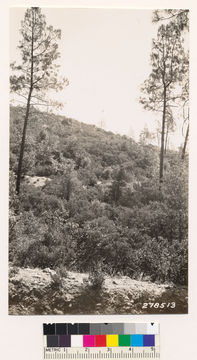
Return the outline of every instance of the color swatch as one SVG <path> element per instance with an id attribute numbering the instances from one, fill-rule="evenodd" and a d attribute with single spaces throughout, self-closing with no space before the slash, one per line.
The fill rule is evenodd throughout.
<path id="1" fill-rule="evenodd" d="M 46 347 L 52 348 L 53 347 L 78 348 L 109 347 L 107 348 L 122 347 L 155 347 L 155 338 L 159 333 L 159 325 L 156 323 L 133 323 L 129 324 L 115 323 L 105 323 L 101 324 L 97 323 L 94 324 L 82 323 L 69 324 L 65 323 L 61 323 L 57 324 L 43 324 L 43 330 Z"/>
<path id="2" fill-rule="evenodd" d="M 115 334 L 113 335 L 145 334 L 149 334 L 148 335 L 152 334 L 154 335 L 159 334 L 159 323 L 73 323 L 75 324 L 69 323 L 54 323 L 50 324 L 43 324 L 43 334 L 46 335 L 106 335 L 110 335 Z"/>
<path id="3" fill-rule="evenodd" d="M 46 346 L 49 347 L 120 347 L 118 346 L 136 347 L 155 346 L 155 335 L 120 335 L 111 334 L 107 335 L 46 335 Z"/>

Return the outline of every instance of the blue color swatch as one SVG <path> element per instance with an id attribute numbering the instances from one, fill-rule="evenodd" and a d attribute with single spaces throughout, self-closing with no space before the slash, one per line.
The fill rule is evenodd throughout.
<path id="1" fill-rule="evenodd" d="M 140 347 L 144 346 L 143 345 L 143 335 L 131 335 L 131 346 Z"/>
<path id="2" fill-rule="evenodd" d="M 155 336 L 153 335 L 143 335 L 143 346 L 148 346 L 150 347 L 155 346 Z"/>

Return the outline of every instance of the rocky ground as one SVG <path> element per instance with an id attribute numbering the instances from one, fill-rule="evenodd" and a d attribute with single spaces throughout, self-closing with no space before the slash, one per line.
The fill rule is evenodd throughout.
<path id="1" fill-rule="evenodd" d="M 187 288 L 183 287 L 175 287 L 169 284 L 157 284 L 145 281 L 138 281 L 125 276 L 110 277 L 106 275 L 103 285 L 101 289 L 95 289 L 90 282 L 88 274 L 67 271 L 63 276 L 48 268 L 43 270 L 39 269 L 19 268 L 10 266 L 9 283 L 9 313 L 14 315 L 45 314 L 135 314 L 158 313 L 187 313 Z M 142 305 L 145 303 L 149 305 Z"/>

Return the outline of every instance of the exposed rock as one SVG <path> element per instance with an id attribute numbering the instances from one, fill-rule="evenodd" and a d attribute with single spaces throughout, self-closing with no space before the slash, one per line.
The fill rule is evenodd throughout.
<path id="1" fill-rule="evenodd" d="M 142 310 L 142 306 L 144 302 L 165 302 L 178 301 L 181 313 L 187 312 L 186 303 L 187 289 L 181 289 L 181 294 L 185 293 L 185 297 L 179 297 L 179 289 L 175 288 L 168 284 L 157 284 L 149 282 L 134 280 L 126 276 L 112 277 L 106 276 L 102 289 L 93 289 L 89 280 L 89 274 L 73 272 L 67 271 L 67 277 L 61 278 L 59 274 L 49 268 L 43 269 L 17 268 L 10 266 L 9 293 L 9 314 L 16 314 L 79 314 L 124 314 L 128 313 L 132 314 L 147 313 L 147 310 Z M 152 309 L 152 313 L 159 312 Z M 166 313 L 166 311 L 162 310 L 160 312 Z"/>
<path id="2" fill-rule="evenodd" d="M 36 187 L 43 187 L 47 182 L 51 181 L 51 179 L 47 177 L 41 176 L 30 176 L 26 175 L 25 177 L 25 181 L 27 184 L 34 185 Z"/>

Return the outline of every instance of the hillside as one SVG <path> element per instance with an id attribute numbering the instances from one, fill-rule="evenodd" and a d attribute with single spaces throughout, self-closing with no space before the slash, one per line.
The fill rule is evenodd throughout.
<path id="1" fill-rule="evenodd" d="M 164 178 L 162 189 L 159 191 L 158 180 L 159 149 L 155 146 L 136 143 L 133 139 L 107 132 L 95 126 L 86 124 L 61 116 L 36 111 L 32 113 L 29 120 L 23 166 L 23 177 L 20 195 L 15 194 L 15 182 L 21 135 L 23 123 L 24 109 L 20 107 L 11 107 L 10 114 L 10 234 L 9 259 L 14 266 L 26 268 L 49 268 L 56 271 L 72 271 L 80 273 L 88 273 L 93 284 L 97 280 L 97 286 L 101 288 L 105 276 L 127 276 L 135 280 L 146 279 L 151 282 L 170 283 L 187 286 L 187 158 L 183 162 L 178 151 L 168 151 L 165 157 Z"/>

